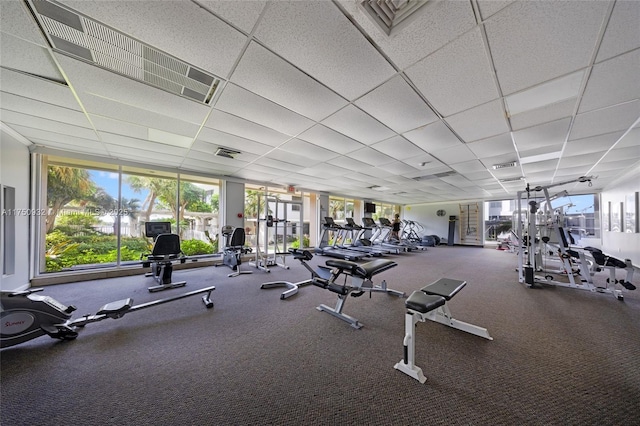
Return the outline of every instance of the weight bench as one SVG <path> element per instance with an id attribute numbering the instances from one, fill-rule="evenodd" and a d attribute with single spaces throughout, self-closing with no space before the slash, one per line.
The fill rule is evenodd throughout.
<path id="1" fill-rule="evenodd" d="M 458 293 L 467 283 L 464 281 L 442 278 L 433 283 L 413 292 L 405 302 L 407 310 L 405 317 L 404 356 L 403 360 L 395 364 L 394 368 L 399 370 L 423 383 L 427 380 L 421 369 L 415 365 L 415 329 L 418 322 L 433 321 L 491 340 L 493 339 L 485 328 L 463 322 L 452 318 L 451 313 L 446 303 Z"/>
<path id="2" fill-rule="evenodd" d="M 313 258 L 313 254 L 307 250 L 302 250 L 294 248 L 290 248 L 288 251 L 292 254 L 293 258 L 300 261 L 303 266 L 311 273 L 311 279 L 293 283 L 286 281 L 275 281 L 262 284 L 260 289 L 267 289 L 279 287 L 286 287 L 287 289 L 281 294 L 280 299 L 283 300 L 292 296 L 298 293 L 299 287 L 305 286 L 311 284 L 316 280 L 323 280 L 327 283 L 331 278 L 331 269 L 320 265 L 316 271 L 306 262 Z"/>
<path id="3" fill-rule="evenodd" d="M 321 304 L 316 309 L 326 312 L 342 320 L 347 322 L 353 327 L 359 330 L 363 325 L 358 320 L 346 314 L 342 313 L 347 296 L 358 297 L 362 295 L 365 291 L 372 292 L 383 292 L 400 297 L 404 297 L 405 293 L 387 288 L 386 281 L 382 281 L 381 285 L 374 285 L 372 281 L 373 276 L 396 266 L 398 263 L 385 259 L 378 259 L 361 264 L 345 260 L 337 259 L 331 259 L 326 261 L 326 265 L 332 268 L 331 277 L 329 280 L 313 280 L 312 284 L 338 294 L 338 299 L 335 308 L 328 307 L 327 305 Z M 345 276 L 345 283 L 342 285 L 335 283 L 335 279 L 343 273 L 351 278 L 351 285 L 347 286 Z"/>

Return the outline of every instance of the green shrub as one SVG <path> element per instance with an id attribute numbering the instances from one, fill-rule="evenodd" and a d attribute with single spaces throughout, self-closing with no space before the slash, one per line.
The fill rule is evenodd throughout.
<path id="1" fill-rule="evenodd" d="M 183 240 L 181 243 L 181 248 L 185 255 L 190 256 L 195 255 L 206 254 L 210 254 L 214 253 L 214 248 L 212 245 L 197 239 L 193 239 L 191 240 Z"/>
<path id="2" fill-rule="evenodd" d="M 295 239 L 289 246 L 291 248 L 301 248 L 299 239 Z M 305 235 L 303 238 L 303 247 L 309 247 L 310 242 L 309 237 Z"/>

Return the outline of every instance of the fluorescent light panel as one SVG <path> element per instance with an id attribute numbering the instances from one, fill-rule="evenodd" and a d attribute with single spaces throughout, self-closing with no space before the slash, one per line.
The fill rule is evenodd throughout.
<path id="1" fill-rule="evenodd" d="M 512 116 L 524 112 L 533 110 L 544 106 L 549 105 L 571 98 L 578 96 L 585 72 L 585 69 L 548 82 L 547 82 L 521 92 L 516 93 L 505 97 L 505 102 L 509 115 Z"/>

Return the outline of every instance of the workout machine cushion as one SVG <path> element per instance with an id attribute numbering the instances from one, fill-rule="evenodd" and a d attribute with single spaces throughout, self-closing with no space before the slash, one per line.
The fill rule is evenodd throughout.
<path id="1" fill-rule="evenodd" d="M 422 313 L 426 313 L 439 307 L 445 304 L 446 301 L 444 297 L 440 296 L 430 295 L 425 294 L 423 291 L 414 291 L 405 302 L 405 306 L 409 309 Z"/>
<path id="2" fill-rule="evenodd" d="M 102 307 L 97 313 L 97 315 L 119 313 L 125 311 L 131 308 L 133 302 L 133 298 L 128 298 L 121 300 L 117 301 L 108 303 Z"/>
<path id="3" fill-rule="evenodd" d="M 453 279 L 445 278 L 441 278 L 435 282 L 426 286 L 420 290 L 428 295 L 435 295 L 444 297 L 448 301 L 453 297 L 466 285 L 466 281 L 462 281 Z"/>
<path id="4" fill-rule="evenodd" d="M 337 268 L 341 270 L 351 274 L 355 274 L 360 265 L 354 262 L 349 261 L 340 259 L 331 259 L 326 261 L 326 265 L 332 267 Z"/>
<path id="5" fill-rule="evenodd" d="M 359 265 L 360 266 L 356 271 L 355 275 L 356 275 L 362 278 L 369 279 L 374 275 L 375 275 L 398 265 L 396 262 L 386 259 L 377 259 L 372 261 Z"/>
<path id="6" fill-rule="evenodd" d="M 294 248 L 289 248 L 288 251 L 293 255 L 294 259 L 299 260 L 301 259 L 307 261 L 312 260 L 313 256 L 311 252 L 307 250 L 302 250 Z"/>

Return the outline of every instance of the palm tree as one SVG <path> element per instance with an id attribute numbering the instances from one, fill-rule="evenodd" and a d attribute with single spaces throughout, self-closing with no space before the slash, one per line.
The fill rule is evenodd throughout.
<path id="1" fill-rule="evenodd" d="M 61 166 L 49 166 L 48 170 L 47 187 L 47 203 L 49 210 L 46 220 L 46 233 L 50 232 L 54 227 L 56 218 L 59 212 L 65 205 L 74 200 L 81 201 L 85 201 L 91 198 L 96 189 L 94 182 L 91 179 L 88 170 Z"/>

